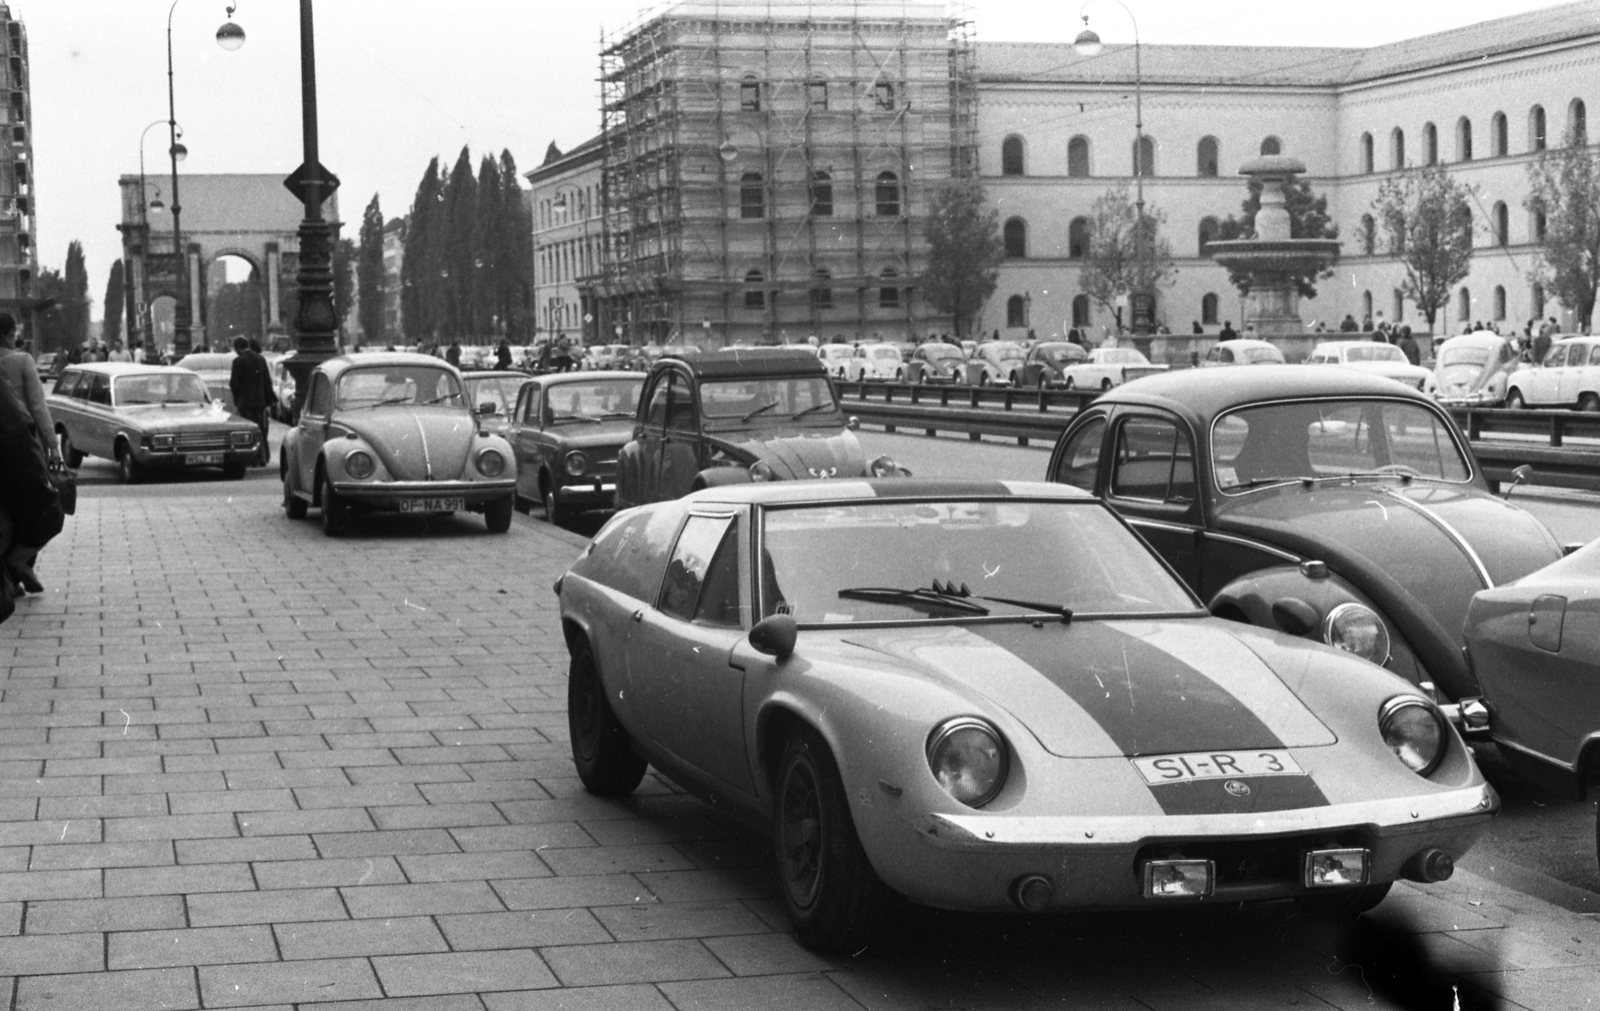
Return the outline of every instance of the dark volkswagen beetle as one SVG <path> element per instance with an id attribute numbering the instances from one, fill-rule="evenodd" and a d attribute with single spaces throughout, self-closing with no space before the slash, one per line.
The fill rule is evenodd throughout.
<path id="1" fill-rule="evenodd" d="M 1453 421 L 1431 398 L 1388 379 L 1345 370 L 1284 365 L 1224 370 L 1194 369 L 1141 379 L 1104 394 L 1080 414 L 1058 440 L 1049 465 L 1050 479 L 1094 491 L 1125 516 L 1216 614 L 1328 642 L 1376 662 L 1454 701 L 1483 694 L 1463 649 L 1463 623 L 1474 594 L 1517 579 L 1561 557 L 1560 545 L 1533 516 L 1491 494 L 1481 469 Z"/>

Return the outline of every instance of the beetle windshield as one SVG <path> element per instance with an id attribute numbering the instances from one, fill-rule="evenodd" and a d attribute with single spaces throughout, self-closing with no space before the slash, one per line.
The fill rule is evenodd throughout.
<path id="1" fill-rule="evenodd" d="M 1374 344 L 1348 347 L 1345 352 L 1345 362 L 1350 363 L 1379 362 L 1407 362 L 1402 349 L 1393 345 L 1372 343 Z"/>
<path id="2" fill-rule="evenodd" d="M 206 404 L 210 400 L 205 382 L 198 375 L 175 373 L 150 373 L 152 374 L 119 376 L 114 379 L 113 396 L 117 406 L 168 404 Z"/>
<path id="3" fill-rule="evenodd" d="M 707 419 L 746 418 L 753 420 L 762 417 L 787 420 L 803 413 L 818 414 L 837 409 L 831 386 L 824 376 L 799 378 L 767 377 L 704 381 L 700 388 L 702 411 Z"/>
<path id="4" fill-rule="evenodd" d="M 1423 404 L 1377 399 L 1302 401 L 1247 407 L 1219 416 L 1212 429 L 1212 461 L 1218 487 L 1225 492 L 1237 492 L 1295 480 L 1388 473 L 1453 482 L 1467 482 L 1472 472 L 1444 418 Z"/>
<path id="5" fill-rule="evenodd" d="M 434 405 L 461 407 L 463 403 L 459 381 L 450 370 L 424 365 L 395 365 L 350 369 L 338 379 L 336 408 L 344 410 L 368 407 Z"/>
<path id="6" fill-rule="evenodd" d="M 1238 352 L 1239 357 L 1247 364 L 1284 364 L 1285 360 L 1283 353 L 1275 347 L 1244 348 Z"/>
<path id="7" fill-rule="evenodd" d="M 1190 612 L 1198 607 L 1192 597 L 1135 536 L 1097 502 L 1006 500 L 926 502 L 857 502 L 775 509 L 765 512 L 762 605 L 765 614 L 788 612 L 801 622 L 842 622 L 960 617 L 989 611 L 997 615 L 1033 612 L 1038 608 L 996 602 L 996 598 L 1041 602 L 1085 615 Z M 864 588 L 932 589 L 935 582 L 968 590 L 984 607 L 940 604 L 933 595 L 897 592 L 858 594 Z"/>
<path id="8" fill-rule="evenodd" d="M 939 343 L 931 343 L 923 346 L 923 356 L 931 361 L 946 359 L 961 359 L 965 357 L 961 348 L 951 345 Z"/>

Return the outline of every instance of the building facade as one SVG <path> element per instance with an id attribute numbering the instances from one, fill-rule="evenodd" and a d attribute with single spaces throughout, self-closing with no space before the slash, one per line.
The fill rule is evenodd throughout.
<path id="1" fill-rule="evenodd" d="M 382 234 L 384 285 L 384 336 L 386 341 L 397 342 L 404 340 L 402 302 L 402 267 L 404 260 L 404 244 L 407 219 L 396 217 L 385 223 Z"/>
<path id="2" fill-rule="evenodd" d="M 1189 334 L 1197 321 L 1212 336 L 1226 320 L 1240 326 L 1248 307 L 1202 248 L 1220 220 L 1238 214 L 1246 192 L 1238 167 L 1261 154 L 1282 153 L 1302 160 L 1314 193 L 1325 197 L 1344 246 L 1333 273 L 1300 308 L 1304 321 L 1334 327 L 1346 314 L 1426 328 L 1415 305 L 1401 294 L 1405 267 L 1391 254 L 1373 205 L 1383 181 L 1420 165 L 1440 164 L 1473 191 L 1475 249 L 1471 271 L 1433 323 L 1434 333 L 1454 333 L 1473 320 L 1519 330 L 1530 317 L 1557 316 L 1569 329 L 1575 321 L 1532 277 L 1542 224 L 1527 206 L 1529 166 L 1545 151 L 1571 141 L 1587 145 L 1586 100 L 1600 90 L 1600 3 L 1589 0 L 1370 49 L 1143 45 L 1142 102 L 1147 149 L 1144 194 L 1174 252 L 1176 275 L 1158 295 L 1156 318 L 1177 334 Z M 1092 303 L 1079 289 L 1092 203 L 1109 189 L 1132 184 L 1135 74 L 1132 47 L 1109 46 L 1096 57 L 1082 57 L 1065 44 L 980 43 L 980 175 L 1004 229 L 1009 254 L 980 326 L 1010 336 L 1063 334 L 1075 324 L 1101 335 L 1115 330 L 1113 308 Z M 1173 356 L 1189 349 L 1173 341 Z"/>
<path id="3" fill-rule="evenodd" d="M 33 315 L 37 301 L 36 204 L 34 190 L 30 74 L 26 27 L 13 17 L 8 6 L 0 3 L 0 43 L 4 48 L 3 80 L 7 96 L 5 101 L 4 156 L 0 158 L 0 311 L 8 312 L 22 325 L 24 338 L 34 337 Z"/>
<path id="4" fill-rule="evenodd" d="M 535 334 L 543 336 L 565 335 L 582 338 L 584 344 L 624 342 L 629 338 L 602 324 L 589 285 L 600 272 L 603 236 L 601 201 L 603 143 L 598 135 L 564 154 L 552 142 L 540 167 L 525 174 L 531 186 L 527 193 L 533 230 L 533 306 Z"/>

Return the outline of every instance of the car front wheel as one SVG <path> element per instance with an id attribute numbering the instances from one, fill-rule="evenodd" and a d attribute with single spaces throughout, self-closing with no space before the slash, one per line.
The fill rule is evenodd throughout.
<path id="1" fill-rule="evenodd" d="M 834 759 L 822 739 L 810 729 L 796 729 L 787 740 L 777 769 L 773 834 L 777 867 L 785 908 L 803 944 L 820 951 L 841 952 L 856 950 L 871 938 L 887 909 L 890 893 L 873 871 L 854 828 L 843 784 Z"/>
<path id="2" fill-rule="evenodd" d="M 133 484 L 141 481 L 145 473 L 145 468 L 137 459 L 133 450 L 125 444 L 118 446 L 117 460 L 121 479 L 125 484 Z"/>
<path id="3" fill-rule="evenodd" d="M 488 531 L 492 533 L 505 533 L 510 529 L 514 505 L 514 495 L 508 495 L 487 504 L 484 514 Z"/>
<path id="4" fill-rule="evenodd" d="M 574 764 L 586 791 L 601 796 L 626 796 L 642 782 L 647 763 L 633 749 L 628 735 L 610 706 L 590 645 L 581 639 L 574 644 L 570 663 L 567 696 L 569 731 Z"/>
<path id="5" fill-rule="evenodd" d="M 322 489 L 321 515 L 323 532 L 329 537 L 336 537 L 345 532 L 349 522 L 348 506 L 329 483 L 325 482 Z"/>
<path id="6" fill-rule="evenodd" d="M 308 503 L 293 493 L 289 473 L 285 471 L 282 478 L 284 506 L 287 518 L 293 520 L 304 520 L 308 513 Z"/>
<path id="7" fill-rule="evenodd" d="M 1513 410 L 1522 410 L 1526 408 L 1525 400 L 1519 389 L 1512 388 L 1507 395 L 1505 403 L 1506 409 Z"/>
<path id="8" fill-rule="evenodd" d="M 69 433 L 64 428 L 60 434 L 59 440 L 60 446 L 60 454 L 68 467 L 75 468 L 80 467 L 86 455 L 77 450 L 73 444 Z"/>

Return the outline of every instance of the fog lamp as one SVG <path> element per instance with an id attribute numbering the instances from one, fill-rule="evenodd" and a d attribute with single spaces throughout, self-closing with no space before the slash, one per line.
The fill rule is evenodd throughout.
<path id="1" fill-rule="evenodd" d="M 1148 860 L 1144 866 L 1144 897 L 1149 898 L 1203 898 L 1210 894 L 1214 877 L 1214 866 L 1212 861 L 1199 859 Z"/>
<path id="2" fill-rule="evenodd" d="M 375 461 L 369 453 L 358 449 L 345 457 L 344 466 L 346 472 L 349 476 L 358 480 L 363 480 L 371 477 L 375 470 Z"/>
<path id="3" fill-rule="evenodd" d="M 170 451 L 174 449 L 175 445 L 175 435 L 169 434 L 160 434 L 152 436 L 151 443 L 153 449 L 159 451 Z"/>
<path id="4" fill-rule="evenodd" d="M 1326 643 L 1380 665 L 1386 663 L 1390 655 L 1390 641 L 1388 632 L 1381 618 L 1369 608 L 1361 604 L 1352 602 L 1339 605 L 1331 610 L 1324 621 L 1323 632 Z"/>
<path id="5" fill-rule="evenodd" d="M 1359 848 L 1316 850 L 1305 853 L 1303 885 L 1308 888 L 1334 887 L 1365 884 L 1368 878 L 1369 851 Z"/>
<path id="6" fill-rule="evenodd" d="M 485 449 L 477 456 L 477 468 L 479 473 L 487 477 L 497 477 L 504 473 L 506 466 L 506 458 L 496 449 Z M 569 473 L 571 456 L 580 454 L 571 454 L 568 458 Z"/>
<path id="7" fill-rule="evenodd" d="M 563 466 L 566 473 L 574 477 L 582 475 L 586 471 L 588 464 L 586 456 L 581 452 L 574 451 L 567 454 L 564 459 Z"/>

